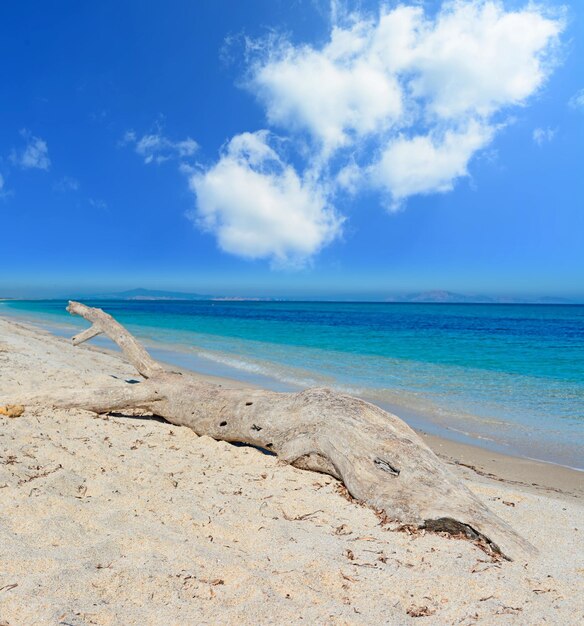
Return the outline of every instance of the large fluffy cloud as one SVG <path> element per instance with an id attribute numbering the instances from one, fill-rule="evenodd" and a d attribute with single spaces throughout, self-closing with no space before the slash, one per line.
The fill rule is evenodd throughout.
<path id="1" fill-rule="evenodd" d="M 252 81 L 266 105 L 268 121 L 273 124 L 290 127 L 294 129 L 305 127 L 321 142 L 326 152 L 348 144 L 351 140 L 369 133 L 382 132 L 403 116 L 402 90 L 395 76 L 387 72 L 379 58 L 374 58 L 365 48 L 370 35 L 369 25 L 359 23 L 349 30 L 334 29 L 329 43 L 320 51 L 308 46 L 296 48 L 288 44 L 282 45 L 267 62 L 258 64 Z"/>
<path id="2" fill-rule="evenodd" d="M 191 186 L 196 194 L 198 210 L 196 220 L 204 228 L 214 233 L 220 246 L 224 251 L 252 259 L 269 258 L 277 264 L 300 263 L 338 235 L 342 221 L 330 207 L 320 191 L 301 179 L 292 167 L 283 163 L 268 142 L 269 135 L 265 131 L 256 133 L 244 133 L 233 138 L 226 147 L 219 161 L 204 173 L 194 173 L 191 178 Z"/>
<path id="3" fill-rule="evenodd" d="M 555 64 L 554 54 L 564 25 L 561 15 L 550 16 L 538 5 L 529 3 L 523 9 L 507 10 L 500 0 L 450 0 L 431 16 L 418 1 L 390 8 L 383 4 L 375 17 L 354 13 L 332 24 L 329 37 L 323 45 L 295 45 L 281 36 L 254 43 L 246 85 L 265 107 L 267 123 L 284 133 L 304 165 L 297 171 L 284 162 L 267 140 L 268 130 L 233 137 L 218 162 L 193 176 L 191 183 L 197 198 L 198 222 L 216 234 L 222 249 L 248 258 L 268 258 L 283 262 L 309 257 L 340 233 L 341 220 L 331 207 L 339 193 L 355 194 L 367 187 L 378 190 L 386 205 L 396 207 L 413 195 L 450 192 L 459 179 L 468 175 L 472 158 L 491 143 L 511 107 L 524 106 L 541 87 Z"/>
<path id="4" fill-rule="evenodd" d="M 371 169 L 371 173 L 373 182 L 391 193 L 394 203 L 398 203 L 405 198 L 417 194 L 424 194 L 451 191 L 456 179 L 467 175 L 467 166 L 472 155 L 489 143 L 494 130 L 472 121 L 464 130 L 456 131 L 448 130 L 440 136 L 436 133 L 416 136 L 411 138 L 400 137 L 390 142 L 384 150 L 380 159 Z"/>
<path id="5" fill-rule="evenodd" d="M 558 35 L 562 27 L 559 21 L 548 19 L 531 5 L 522 11 L 506 12 L 501 2 L 487 1 L 462 2 L 458 1 L 446 5 L 434 21 L 425 18 L 421 8 L 402 8 L 381 17 L 378 28 L 383 34 L 385 41 L 390 40 L 392 34 L 404 28 L 402 46 L 392 50 L 386 57 L 391 68 L 393 58 L 401 58 L 401 64 L 392 64 L 397 72 L 410 74 L 402 78 L 414 99 L 421 99 L 427 113 L 446 119 L 454 119 L 466 114 L 486 116 L 503 107 L 522 103 L 538 89 L 547 75 L 545 56 L 550 41 Z"/>
<path id="6" fill-rule="evenodd" d="M 358 135 L 375 132 L 399 122 L 409 126 L 415 119 L 415 113 L 425 113 L 448 119 L 469 113 L 487 115 L 504 106 L 521 103 L 541 85 L 547 73 L 544 53 L 549 51 L 549 42 L 561 32 L 562 21 L 547 18 L 537 9 L 531 6 L 521 11 L 506 12 L 501 3 L 493 0 L 459 1 L 446 3 L 435 18 L 427 18 L 422 7 L 400 6 L 392 10 L 382 8 L 378 20 L 366 20 L 354 15 L 351 27 L 333 27 L 329 43 L 318 49 L 308 46 L 295 47 L 285 42 L 270 46 L 267 57 L 255 63 L 252 81 L 266 107 L 269 122 L 278 124 L 305 127 L 325 144 L 342 145 L 352 130 Z"/>

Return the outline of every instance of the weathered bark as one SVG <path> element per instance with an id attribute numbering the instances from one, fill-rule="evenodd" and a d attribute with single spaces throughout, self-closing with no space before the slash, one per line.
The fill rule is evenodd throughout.
<path id="1" fill-rule="evenodd" d="M 352 496 L 394 520 L 405 525 L 463 535 L 510 559 L 524 557 L 535 549 L 509 526 L 489 510 L 438 458 L 402 420 L 363 400 L 324 388 L 310 389 L 297 393 L 282 393 L 253 389 L 231 389 L 205 382 L 194 376 L 167 371 L 151 357 L 129 332 L 103 311 L 70 301 L 68 311 L 92 322 L 94 327 L 72 339 L 76 345 L 103 332 L 119 345 L 126 357 L 147 380 L 124 388 L 77 391 L 52 403 L 59 406 L 82 408 L 99 413 L 133 407 L 145 408 L 175 424 L 189 427 L 199 434 L 230 442 L 242 442 L 273 451 L 283 460 L 299 468 L 330 474 L 343 482 Z"/>

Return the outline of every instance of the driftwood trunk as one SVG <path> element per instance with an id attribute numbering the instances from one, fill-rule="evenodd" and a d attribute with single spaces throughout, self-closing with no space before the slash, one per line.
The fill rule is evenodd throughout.
<path id="1" fill-rule="evenodd" d="M 160 363 L 156 362 L 127 330 L 102 310 L 71 301 L 67 311 L 91 321 L 92 327 L 73 338 L 74 346 L 103 332 L 119 346 L 128 360 L 146 380 L 126 387 L 79 390 L 52 402 L 56 406 L 81 408 L 99 413 L 132 408 L 144 408 L 174 424 L 190 427 L 198 434 L 230 442 L 242 442 L 272 451 L 281 459 L 301 469 L 327 473 L 342 481 L 353 497 L 401 524 L 418 528 L 460 534 L 509 559 L 525 557 L 535 549 L 492 512 L 457 478 L 401 419 L 363 400 L 324 388 L 309 389 L 298 393 L 282 393 L 253 389 L 230 389 L 202 381 L 195 376 L 167 371 Z"/>

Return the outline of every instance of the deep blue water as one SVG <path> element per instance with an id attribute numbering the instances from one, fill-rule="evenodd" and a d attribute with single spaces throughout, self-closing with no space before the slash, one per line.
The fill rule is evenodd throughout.
<path id="1" fill-rule="evenodd" d="M 238 377 L 276 387 L 326 385 L 348 390 L 393 410 L 415 426 L 453 438 L 477 442 L 503 451 L 584 468 L 584 306 L 395 304 L 367 303 L 103 301 L 90 304 L 104 308 L 167 360 L 209 373 Z M 0 314 L 24 316 L 66 333 L 68 325 L 85 326 L 86 322 L 69 317 L 62 301 L 0 302 Z"/>

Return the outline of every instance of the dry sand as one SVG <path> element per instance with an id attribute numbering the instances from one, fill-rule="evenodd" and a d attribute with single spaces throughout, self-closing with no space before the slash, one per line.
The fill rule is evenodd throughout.
<path id="1" fill-rule="evenodd" d="M 333 478 L 295 469 L 251 448 L 221 443 L 147 416 L 98 416 L 79 410 L 57 410 L 47 407 L 31 407 L 19 418 L 0 417 L 0 624 L 11 626 L 45 624 L 177 625 L 188 624 L 584 624 L 584 543 L 583 474 L 486 452 L 432 438 L 428 442 L 447 460 L 465 463 L 454 467 L 473 490 L 540 550 L 539 555 L 528 562 L 494 562 L 470 542 L 428 534 L 413 536 L 383 528 L 372 511 L 346 499 Z M 117 356 L 85 346 L 73 349 L 64 339 L 0 318 L 0 405 L 16 402 L 28 393 L 102 384 L 123 385 L 137 375 Z"/>

